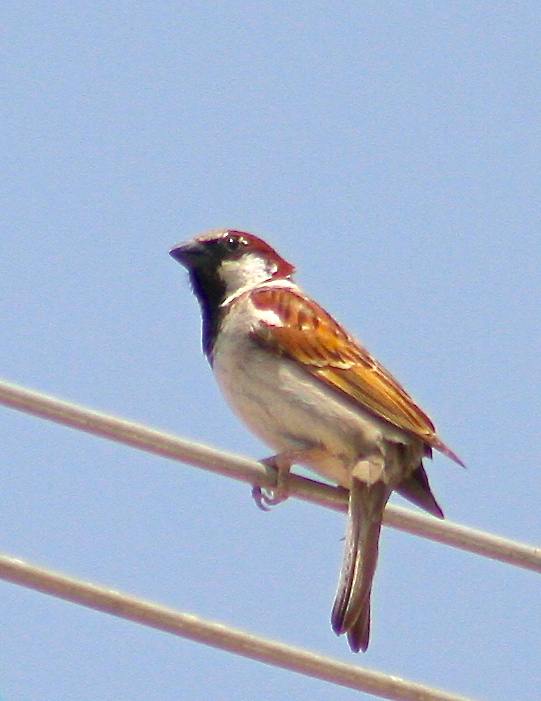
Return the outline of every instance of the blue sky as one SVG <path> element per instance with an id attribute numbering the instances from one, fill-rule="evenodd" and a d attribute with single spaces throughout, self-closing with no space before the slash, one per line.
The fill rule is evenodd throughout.
<path id="1" fill-rule="evenodd" d="M 299 268 L 297 280 L 344 323 L 398 377 L 435 420 L 441 435 L 469 466 L 466 472 L 439 455 L 428 468 L 433 488 L 449 519 L 533 544 L 541 542 L 539 455 L 541 193 L 541 13 L 538 3 L 452 2 L 218 3 L 44 2 L 5 2 L 0 12 L 2 32 L 0 307 L 3 377 L 11 381 L 256 458 L 270 454 L 227 410 L 200 350 L 199 312 L 183 271 L 167 254 L 173 244 L 211 227 L 231 226 L 262 235 Z M 345 660 L 491 701 L 537 701 L 541 632 L 537 576 L 386 529 L 375 587 L 372 641 L 368 653 L 356 657 L 330 630 L 329 615 L 340 562 L 344 519 L 338 514 L 292 500 L 266 515 L 254 508 L 247 486 L 1 408 L 0 540 L 5 553 Z M 0 686 L 6 701 L 27 698 L 55 701 L 279 698 L 350 699 L 355 693 L 279 671 L 1 583 Z"/>

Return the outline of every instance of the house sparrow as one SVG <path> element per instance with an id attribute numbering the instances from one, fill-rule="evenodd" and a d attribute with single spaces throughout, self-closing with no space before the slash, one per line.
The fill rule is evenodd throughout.
<path id="1" fill-rule="evenodd" d="M 348 521 L 344 557 L 331 619 L 335 634 L 346 634 L 352 651 L 366 650 L 369 642 L 371 589 L 377 561 L 379 536 L 384 508 L 393 490 L 435 516 L 444 516 L 430 489 L 422 462 L 435 448 L 462 466 L 462 462 L 436 435 L 433 424 L 402 387 L 343 327 L 290 279 L 296 269 L 259 237 L 234 230 L 221 229 L 208 232 L 173 248 L 170 254 L 188 269 L 192 287 L 202 309 L 202 345 L 226 400 L 249 428 L 277 453 L 263 462 L 278 469 L 277 489 L 271 493 L 259 491 L 261 504 L 274 504 L 285 497 L 287 475 L 292 464 L 304 465 L 349 490 Z"/>

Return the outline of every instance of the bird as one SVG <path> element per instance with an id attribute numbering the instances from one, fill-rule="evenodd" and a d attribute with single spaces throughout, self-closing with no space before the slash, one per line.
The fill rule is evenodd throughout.
<path id="1" fill-rule="evenodd" d="M 272 491 L 254 488 L 254 495 L 262 508 L 268 508 L 287 497 L 287 477 L 293 464 L 300 465 L 349 490 L 347 525 L 343 560 L 331 615 L 331 627 L 337 635 L 345 634 L 352 652 L 367 651 L 370 635 L 370 599 L 377 561 L 382 516 L 393 490 L 436 517 L 443 518 L 443 512 L 432 493 L 422 460 L 431 457 L 434 448 L 463 467 L 463 462 L 438 436 L 432 421 L 391 374 L 349 332 L 294 282 L 295 267 L 257 235 L 226 228 L 212 230 L 175 246 L 169 254 L 187 269 L 191 286 L 202 310 L 202 346 L 225 400 L 247 427 L 276 453 L 261 462 L 277 469 L 277 485 Z"/>

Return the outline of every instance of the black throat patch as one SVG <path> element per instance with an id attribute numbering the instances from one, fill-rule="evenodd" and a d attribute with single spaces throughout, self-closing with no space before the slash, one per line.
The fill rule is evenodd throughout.
<path id="1" fill-rule="evenodd" d="M 202 343 L 203 351 L 212 366 L 212 354 L 223 312 L 221 305 L 226 297 L 226 287 L 225 283 L 218 274 L 216 269 L 210 269 L 206 267 L 199 267 L 190 269 L 189 276 L 193 291 L 201 306 L 202 320 Z"/>

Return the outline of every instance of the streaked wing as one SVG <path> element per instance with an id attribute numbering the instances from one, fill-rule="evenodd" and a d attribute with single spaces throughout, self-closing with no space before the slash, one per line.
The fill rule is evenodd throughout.
<path id="1" fill-rule="evenodd" d="M 311 374 L 390 423 L 419 437 L 428 445 L 444 453 L 457 462 L 463 464 L 457 456 L 443 444 L 436 434 L 432 422 L 397 381 L 352 337 L 326 312 L 314 302 L 291 288 L 269 287 L 250 292 L 250 297 L 255 307 L 261 311 L 274 313 L 278 318 L 274 324 L 270 315 L 254 333 L 258 341 L 302 363 Z"/>

